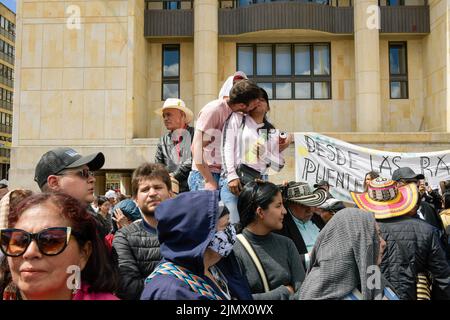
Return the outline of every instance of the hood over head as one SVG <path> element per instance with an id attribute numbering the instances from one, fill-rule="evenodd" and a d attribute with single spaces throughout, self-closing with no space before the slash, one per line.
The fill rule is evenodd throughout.
<path id="1" fill-rule="evenodd" d="M 204 254 L 215 234 L 218 220 L 219 204 L 219 191 L 212 191 L 203 190 L 197 191 L 185 192 L 172 199 L 167 200 L 161 203 L 156 209 L 155 216 L 158 222 L 157 228 L 160 245 L 161 255 L 167 260 L 184 267 L 197 274 L 203 274 L 204 270 L 204 265 L 203 260 Z"/>

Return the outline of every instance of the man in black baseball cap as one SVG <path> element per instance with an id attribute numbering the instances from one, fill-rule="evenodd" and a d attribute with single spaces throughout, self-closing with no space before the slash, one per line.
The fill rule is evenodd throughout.
<path id="1" fill-rule="evenodd" d="M 396 181 L 397 183 L 399 182 L 403 182 L 403 184 L 411 183 L 412 182 L 416 183 L 420 180 L 425 178 L 423 174 L 417 174 L 409 167 L 401 167 L 393 172 L 392 176 L 392 180 Z"/>
<path id="2" fill-rule="evenodd" d="M 94 201 L 94 192 L 95 178 L 92 172 L 100 169 L 104 165 L 105 157 L 101 152 L 83 156 L 73 149 L 66 147 L 61 147 L 49 151 L 43 155 L 36 166 L 34 179 L 37 183 L 42 192 L 62 192 L 67 194 L 88 205 Z"/>

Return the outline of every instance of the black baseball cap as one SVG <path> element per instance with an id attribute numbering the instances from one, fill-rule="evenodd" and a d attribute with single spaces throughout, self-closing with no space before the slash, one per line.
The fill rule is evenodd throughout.
<path id="1" fill-rule="evenodd" d="M 51 175 L 56 175 L 65 169 L 76 168 L 85 165 L 87 165 L 92 172 L 100 169 L 104 165 L 105 159 L 104 155 L 100 152 L 88 155 L 84 157 L 72 148 L 63 147 L 55 149 L 49 151 L 42 156 L 37 165 L 35 171 L 35 176 L 34 180 L 38 183 L 39 189 L 47 182 L 47 178 Z"/>
<path id="2" fill-rule="evenodd" d="M 328 186 L 328 187 L 330 186 L 328 182 L 324 180 L 321 180 L 319 183 L 315 184 L 314 183 L 314 188 L 317 188 L 323 186 Z"/>
<path id="3" fill-rule="evenodd" d="M 392 176 L 392 180 L 397 181 L 397 182 L 403 179 L 408 180 L 413 179 L 420 180 L 425 178 L 423 174 L 417 174 L 409 167 L 401 167 L 393 172 Z"/>

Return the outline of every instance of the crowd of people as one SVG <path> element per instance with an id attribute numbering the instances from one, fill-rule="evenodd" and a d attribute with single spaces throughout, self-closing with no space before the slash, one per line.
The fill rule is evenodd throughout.
<path id="1" fill-rule="evenodd" d="M 350 192 L 353 203 L 333 198 L 328 181 L 319 181 L 313 186 L 301 181 L 292 181 L 277 185 L 269 181 L 268 171 L 281 171 L 285 162 L 283 153 L 292 141 L 292 136 L 275 128 L 267 116 L 270 109 L 268 94 L 239 71 L 226 81 L 218 99 L 207 104 L 200 112 L 194 127 L 190 126 L 195 116 L 181 99 L 167 99 L 156 113 L 162 117 L 167 131 L 160 139 L 154 161 L 144 163 L 134 170 L 131 181 L 131 198 L 109 189 L 104 195 L 94 195 L 95 180 L 94 173 L 105 165 L 105 156 L 100 152 L 84 156 L 71 148 L 56 148 L 45 153 L 36 165 L 35 180 L 41 193 L 18 189 L 8 191 L 8 182 L 0 181 L 6 188 L 0 201 L 0 300 L 30 299 L 93 300 L 307 300 L 311 299 L 384 300 L 450 299 L 450 247 L 449 243 L 450 183 L 443 183 L 441 192 L 430 189 L 423 176 L 406 167 L 395 170 L 391 177 L 383 177 L 377 172 L 366 173 L 363 193 Z"/>

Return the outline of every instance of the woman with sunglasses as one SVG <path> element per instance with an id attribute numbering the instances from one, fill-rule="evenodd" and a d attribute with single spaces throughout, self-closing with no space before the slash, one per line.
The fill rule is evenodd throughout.
<path id="1" fill-rule="evenodd" d="M 281 193 L 278 187 L 272 183 L 259 180 L 246 184 L 238 199 L 238 207 L 243 238 L 239 237 L 233 249 L 237 258 L 242 273 L 247 277 L 253 296 L 254 300 L 283 300 L 292 299 L 298 295 L 305 273 L 299 254 L 292 240 L 284 236 L 273 233 L 273 231 L 282 229 L 284 215 L 286 214 Z M 247 245 L 254 251 L 257 261 L 252 258 Z M 258 262 L 262 268 L 258 268 Z"/>
<path id="2" fill-rule="evenodd" d="M 9 229 L 0 229 L 0 249 L 7 259 L 13 282 L 5 289 L 4 298 L 9 299 L 46 300 L 113 300 L 118 299 L 113 295 L 117 282 L 117 276 L 108 258 L 105 244 L 97 234 L 95 221 L 80 202 L 68 195 L 56 193 L 35 195 L 25 199 L 12 209 L 8 221 Z"/>

